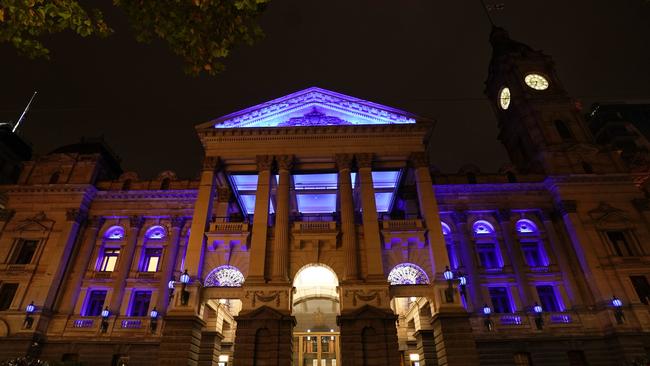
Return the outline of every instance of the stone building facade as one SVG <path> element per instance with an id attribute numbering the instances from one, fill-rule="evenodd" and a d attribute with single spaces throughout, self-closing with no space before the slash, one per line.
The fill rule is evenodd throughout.
<path id="1" fill-rule="evenodd" d="M 98 365 L 345 365 L 624 365 L 647 358 L 650 351 L 650 203 L 616 152 L 595 143 L 578 109 L 562 86 L 549 57 L 509 38 L 505 31 L 495 28 L 490 38 L 494 49 L 485 90 L 499 120 L 500 138 L 513 161 L 496 174 L 485 174 L 473 166 L 465 166 L 456 174 L 442 174 L 428 164 L 427 144 L 435 122 L 403 111 L 313 87 L 202 124 L 195 128 L 206 153 L 199 180 L 181 180 L 169 171 L 150 181 L 139 179 L 136 173 L 122 173 L 113 155 L 101 144 L 75 144 L 26 162 L 17 184 L 1 186 L 5 196 L 0 235 L 0 359 L 27 354 L 44 359 Z"/>

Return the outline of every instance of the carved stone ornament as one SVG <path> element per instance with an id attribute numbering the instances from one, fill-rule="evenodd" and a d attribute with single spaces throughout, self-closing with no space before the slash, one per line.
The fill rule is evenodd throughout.
<path id="1" fill-rule="evenodd" d="M 215 171 L 217 168 L 219 164 L 219 158 L 215 156 L 205 156 L 203 162 L 202 166 L 203 170 L 211 171 Z"/>
<path id="2" fill-rule="evenodd" d="M 409 157 L 409 161 L 412 166 L 412 167 L 416 168 L 421 167 L 427 167 L 429 166 L 428 161 L 428 157 L 426 153 L 424 152 L 413 152 Z"/>
<path id="3" fill-rule="evenodd" d="M 130 227 L 133 228 L 139 229 L 142 228 L 143 225 L 145 220 L 144 217 L 140 216 L 130 216 L 129 219 Z"/>
<path id="4" fill-rule="evenodd" d="M 564 201 L 560 201 L 556 202 L 556 208 L 562 217 L 563 216 L 570 213 L 576 213 L 577 211 L 577 201 L 573 200 L 562 200 Z"/>
<path id="5" fill-rule="evenodd" d="M 181 228 L 184 226 L 186 219 L 185 217 L 181 216 L 173 216 L 170 218 L 171 226 L 174 228 Z"/>
<path id="6" fill-rule="evenodd" d="M 286 170 L 288 171 L 292 169 L 294 162 L 294 156 L 292 155 L 279 155 L 275 157 L 279 171 L 280 170 Z"/>
<path id="7" fill-rule="evenodd" d="M 66 220 L 69 221 L 75 222 L 79 224 L 83 222 L 86 218 L 88 214 L 77 209 L 69 209 L 67 210 L 66 211 Z"/>
<path id="8" fill-rule="evenodd" d="M 589 211 L 589 216 L 596 222 L 608 221 L 613 222 L 625 222 L 629 221 L 625 211 L 612 206 L 605 202 L 600 202 L 598 207 L 594 209 Z"/>
<path id="9" fill-rule="evenodd" d="M 46 231 L 51 229 L 53 224 L 54 224 L 54 220 L 49 219 L 43 211 L 42 211 L 31 217 L 27 218 L 23 220 L 18 223 L 15 229 L 17 231 Z"/>
<path id="10" fill-rule="evenodd" d="M 347 297 L 352 295 L 352 302 L 353 306 L 357 306 L 358 300 L 365 302 L 370 302 L 376 299 L 377 306 L 381 306 L 381 296 L 377 290 L 368 291 L 362 290 L 346 290 L 344 296 Z"/>
<path id="11" fill-rule="evenodd" d="M 351 154 L 336 154 L 335 157 L 335 161 L 338 169 L 341 170 L 349 170 L 352 168 L 352 164 L 354 156 Z"/>
<path id="12" fill-rule="evenodd" d="M 289 120 L 279 123 L 277 127 L 296 126 L 320 126 L 343 125 L 350 125 L 353 124 L 338 117 L 333 116 L 329 116 L 314 107 L 311 111 L 302 116 L 290 118 Z"/>
<path id="13" fill-rule="evenodd" d="M 361 154 L 355 154 L 357 165 L 360 168 L 371 168 L 372 166 L 373 158 L 373 154 L 371 153 L 363 153 Z"/>
<path id="14" fill-rule="evenodd" d="M 275 300 L 276 307 L 280 307 L 280 296 L 283 292 L 287 295 L 286 291 L 247 291 L 245 297 L 250 299 L 252 294 L 252 306 L 255 307 L 256 305 L 256 301 L 259 301 L 263 303 L 267 303 L 271 302 Z"/>
<path id="15" fill-rule="evenodd" d="M 273 162 L 273 156 L 265 155 L 257 155 L 256 158 L 257 170 L 260 171 L 270 170 L 272 166 Z"/>

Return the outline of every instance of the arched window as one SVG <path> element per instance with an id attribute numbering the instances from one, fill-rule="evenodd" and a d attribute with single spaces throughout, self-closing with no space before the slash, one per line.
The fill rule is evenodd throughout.
<path id="1" fill-rule="evenodd" d="M 241 287 L 244 282 L 244 277 L 240 270 L 234 266 L 226 265 L 222 265 L 212 270 L 206 277 L 204 283 L 204 287 Z"/>
<path id="2" fill-rule="evenodd" d="M 420 267 L 414 264 L 410 263 L 403 263 L 395 266 L 390 272 L 388 276 L 388 280 L 391 285 L 408 285 L 425 284 L 429 284 L 429 279 L 427 275 L 424 270 Z"/>
<path id="3" fill-rule="evenodd" d="M 159 225 L 155 225 L 153 226 L 152 226 L 146 231 L 145 236 L 147 239 L 156 240 L 164 239 L 166 236 L 166 230 L 163 226 Z"/>
<path id="4" fill-rule="evenodd" d="M 479 258 L 481 266 L 489 270 L 496 270 L 503 267 L 503 261 L 500 255 L 497 243 L 496 234 L 493 226 L 488 222 L 484 220 L 478 220 L 471 226 L 474 233 L 474 237 L 476 244 L 476 248 Z"/>
<path id="5" fill-rule="evenodd" d="M 568 127 L 564 121 L 560 120 L 555 120 L 554 123 L 555 123 L 555 127 L 559 135 L 562 139 L 562 140 L 567 141 L 573 140 L 573 135 Z"/>
<path id="6" fill-rule="evenodd" d="M 170 178 L 164 178 L 161 183 L 160 189 L 163 190 L 169 190 L 170 188 Z"/>
<path id="7" fill-rule="evenodd" d="M 124 181 L 122 185 L 122 190 L 125 191 L 130 190 L 131 188 L 132 179 L 128 179 Z"/>
<path id="8" fill-rule="evenodd" d="M 454 241 L 453 242 L 452 232 L 449 226 L 445 222 L 441 222 L 443 236 L 445 240 L 449 263 L 450 268 L 455 269 L 459 267 L 456 248 Z"/>
<path id="9" fill-rule="evenodd" d="M 548 266 L 549 262 L 548 258 L 544 249 L 543 243 L 539 235 L 539 231 L 536 224 L 532 221 L 527 219 L 521 219 L 516 222 L 515 227 L 518 234 L 523 257 L 527 265 L 532 268 Z"/>
<path id="10" fill-rule="evenodd" d="M 49 184 L 57 184 L 59 180 L 60 176 L 60 173 L 58 172 L 56 172 L 51 175 L 49 180 Z"/>
<path id="11" fill-rule="evenodd" d="M 506 173 L 506 177 L 509 183 L 516 183 L 517 181 L 516 175 L 513 172 L 509 171 L 507 172 Z"/>
<path id="12" fill-rule="evenodd" d="M 120 240 L 124 238 L 125 232 L 123 227 L 118 225 L 110 227 L 108 230 L 107 229 L 104 235 L 104 238 L 110 240 Z"/>

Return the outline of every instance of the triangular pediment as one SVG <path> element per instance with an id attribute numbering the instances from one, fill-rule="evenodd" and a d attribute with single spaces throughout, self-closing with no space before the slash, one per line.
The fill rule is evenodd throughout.
<path id="1" fill-rule="evenodd" d="M 416 122 L 417 117 L 410 113 L 397 109 L 331 91 L 316 87 L 312 87 L 221 117 L 199 126 L 197 128 L 240 128 L 273 127 L 320 126 L 355 125 L 396 124 L 411 124 Z"/>

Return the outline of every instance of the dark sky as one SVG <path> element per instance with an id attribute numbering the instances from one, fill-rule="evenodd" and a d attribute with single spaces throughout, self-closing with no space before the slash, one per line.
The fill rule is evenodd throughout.
<path id="1" fill-rule="evenodd" d="M 95 2 L 107 9 L 106 17 L 117 33 L 107 39 L 84 39 L 61 35 L 47 41 L 53 53 L 52 61 L 33 61 L 19 57 L 8 45 L 0 45 L 0 121 L 16 120 L 34 89 L 40 93 L 22 133 L 33 144 L 37 153 L 45 153 L 60 145 L 78 141 L 81 136 L 103 136 L 122 158 L 124 170 L 135 170 L 146 179 L 168 168 L 187 178 L 196 177 L 202 149 L 192 127 L 210 119 L 311 86 L 317 86 L 403 109 L 438 120 L 433 140 L 435 155 L 432 162 L 444 171 L 454 172 L 465 163 L 475 163 L 484 171 L 495 171 L 508 160 L 497 138 L 496 120 L 482 90 L 490 55 L 489 24 L 477 0 L 442 1 L 436 0 L 272 0 L 261 20 L 267 38 L 253 46 L 241 46 L 232 53 L 225 72 L 217 77 L 192 78 L 183 74 L 180 61 L 161 44 L 142 45 L 134 41 L 124 17 L 104 0 Z M 643 0 L 503 0 L 506 9 L 492 13 L 496 23 L 506 28 L 513 38 L 545 51 L 555 59 L 560 77 L 572 96 L 583 101 L 586 107 L 596 100 L 650 99 L 650 2 Z"/>

